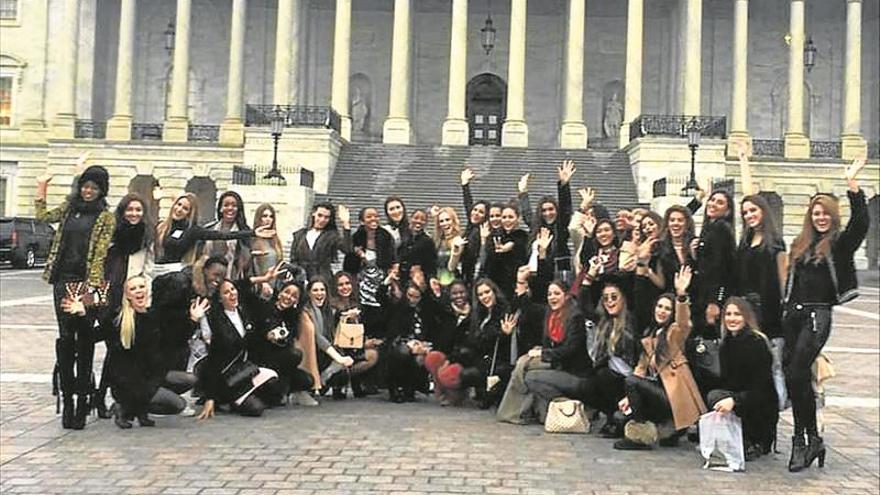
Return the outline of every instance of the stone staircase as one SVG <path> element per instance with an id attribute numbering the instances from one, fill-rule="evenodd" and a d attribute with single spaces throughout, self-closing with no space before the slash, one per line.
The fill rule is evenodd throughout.
<path id="1" fill-rule="evenodd" d="M 453 147 L 418 145 L 392 145 L 377 143 L 350 143 L 343 147 L 330 183 L 328 195 L 316 196 L 316 201 L 329 199 L 336 203 L 343 203 L 351 206 L 353 217 L 362 207 L 373 206 L 381 209 L 387 196 L 396 195 L 403 198 L 409 210 L 420 207 L 427 208 L 434 204 L 455 207 L 461 216 L 463 209 L 459 174 L 466 163 L 477 173 L 470 186 L 475 200 L 506 201 L 516 197 L 518 180 L 525 172 L 531 172 L 530 195 L 533 207 L 542 195 L 556 196 L 557 168 L 565 158 L 573 160 L 578 168 L 572 181 L 574 208 L 579 205 L 579 197 L 574 189 L 587 186 L 598 189 L 598 200 L 613 212 L 622 207 L 632 207 L 637 204 L 636 188 L 626 154 L 618 151 L 570 150 L 528 148 L 524 149 L 493 147 Z"/>

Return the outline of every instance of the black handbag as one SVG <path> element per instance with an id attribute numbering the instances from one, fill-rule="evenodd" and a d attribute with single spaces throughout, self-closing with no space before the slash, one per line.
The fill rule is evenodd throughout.
<path id="1" fill-rule="evenodd" d="M 721 343 L 720 339 L 712 339 L 701 337 L 695 337 L 689 346 L 688 359 L 691 369 L 701 376 L 710 376 L 716 379 L 720 378 L 721 373 L 720 356 L 720 347 Z"/>
<path id="2" fill-rule="evenodd" d="M 259 368 L 253 363 L 244 359 L 237 359 L 223 370 L 222 375 L 227 386 L 231 389 L 235 389 L 246 383 L 249 384 L 251 379 L 259 373 Z"/>

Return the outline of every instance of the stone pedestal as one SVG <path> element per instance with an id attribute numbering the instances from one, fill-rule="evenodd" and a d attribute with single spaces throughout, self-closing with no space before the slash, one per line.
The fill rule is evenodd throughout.
<path id="1" fill-rule="evenodd" d="M 107 121 L 106 128 L 106 139 L 110 141 L 131 141 L 132 118 L 129 116 L 113 116 Z"/>
<path id="2" fill-rule="evenodd" d="M 164 123 L 162 135 L 164 142 L 186 142 L 188 139 L 188 119 L 171 118 Z"/>
<path id="3" fill-rule="evenodd" d="M 469 143 L 469 125 L 467 120 L 463 119 L 448 118 L 444 122 L 442 128 L 442 145 L 447 146 L 467 146 Z"/>
<path id="4" fill-rule="evenodd" d="M 502 131 L 502 147 L 528 147 L 528 129 L 527 124 L 523 121 L 507 121 L 503 124 Z"/>
<path id="5" fill-rule="evenodd" d="M 859 134 L 845 134 L 841 136 L 841 158 L 845 160 L 853 160 L 857 158 L 864 158 L 867 153 L 867 143 L 864 137 Z"/>
<path id="6" fill-rule="evenodd" d="M 385 120 L 383 127 L 383 143 L 390 144 L 410 144 L 411 140 L 411 126 L 408 118 L 390 117 Z"/>
<path id="7" fill-rule="evenodd" d="M 803 134 L 790 132 L 785 134 L 784 139 L 784 157 L 790 159 L 810 159 L 810 139 Z"/>
<path id="8" fill-rule="evenodd" d="M 75 135 L 75 126 L 76 116 L 73 114 L 56 114 L 51 126 L 51 137 L 55 139 L 74 139 Z"/>
<path id="9" fill-rule="evenodd" d="M 219 139 L 219 143 L 223 146 L 236 147 L 243 146 L 244 142 L 244 125 L 240 118 L 226 118 L 220 126 Z"/>
<path id="10" fill-rule="evenodd" d="M 739 143 L 745 143 L 748 157 L 752 155 L 752 138 L 748 132 L 737 131 L 739 132 L 732 132 L 728 134 L 726 155 L 730 158 L 738 159 L 738 151 Z"/>
<path id="11" fill-rule="evenodd" d="M 561 148 L 566 149 L 586 149 L 588 140 L 588 134 L 586 125 L 582 122 L 566 122 L 562 124 L 559 136 L 559 143 Z"/>

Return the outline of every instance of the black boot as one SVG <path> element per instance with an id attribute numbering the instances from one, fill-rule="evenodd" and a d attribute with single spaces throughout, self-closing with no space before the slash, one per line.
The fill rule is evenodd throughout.
<path id="1" fill-rule="evenodd" d="M 113 409 L 114 423 L 121 429 L 128 429 L 132 428 L 132 424 L 125 416 L 125 412 L 123 407 L 121 403 L 115 402 Z"/>
<path id="2" fill-rule="evenodd" d="M 63 397 L 62 424 L 63 429 L 70 429 L 74 428 L 74 424 L 76 412 L 75 410 L 73 396 L 69 394 L 64 394 Z"/>
<path id="3" fill-rule="evenodd" d="M 362 381 L 361 376 L 352 376 L 351 380 L 351 384 L 352 392 L 355 398 L 361 398 L 367 396 L 364 390 Z"/>
<path id="4" fill-rule="evenodd" d="M 138 422 L 141 427 L 155 427 L 155 421 L 149 418 L 148 414 L 145 412 L 137 415 L 136 417 Z"/>
<path id="5" fill-rule="evenodd" d="M 824 465 L 826 450 L 824 443 L 823 438 L 811 433 L 807 435 L 808 441 L 808 446 L 805 454 L 804 467 L 810 467 L 814 460 L 818 459 L 818 467 L 822 468 Z"/>
<path id="6" fill-rule="evenodd" d="M 798 472 L 802 470 L 806 467 L 805 459 L 807 450 L 805 441 L 803 435 L 796 434 L 792 438 L 792 443 L 791 456 L 788 468 L 790 472 Z"/>
<path id="7" fill-rule="evenodd" d="M 72 429 L 81 430 L 85 427 L 87 417 L 90 411 L 89 394 L 78 394 L 77 396 L 75 417 L 72 425 Z"/>
<path id="8" fill-rule="evenodd" d="M 108 409 L 105 402 L 106 389 L 99 389 L 92 395 L 92 407 L 95 408 L 98 417 L 102 419 L 109 419 L 112 417 L 112 413 Z"/>

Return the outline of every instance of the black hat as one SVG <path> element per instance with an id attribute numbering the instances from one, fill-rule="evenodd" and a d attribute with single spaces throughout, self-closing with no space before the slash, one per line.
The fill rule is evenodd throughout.
<path id="1" fill-rule="evenodd" d="M 77 182 L 77 187 L 80 189 L 85 182 L 90 181 L 96 184 L 100 189 L 102 197 L 106 197 L 109 192 L 109 173 L 103 166 L 93 165 L 87 168 L 80 176 Z"/>

